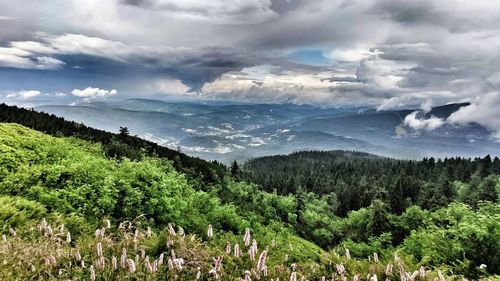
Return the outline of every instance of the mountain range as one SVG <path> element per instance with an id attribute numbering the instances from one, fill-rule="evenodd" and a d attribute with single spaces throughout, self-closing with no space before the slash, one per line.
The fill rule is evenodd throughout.
<path id="1" fill-rule="evenodd" d="M 428 112 L 410 108 L 401 110 L 378 111 L 369 107 L 320 107 L 308 105 L 280 104 L 251 104 L 174 102 L 146 99 L 129 99 L 125 101 L 84 103 L 77 105 L 47 105 L 35 107 L 35 110 L 53 114 L 97 128 L 117 133 L 119 127 L 127 127 L 132 134 L 168 147 L 178 149 L 190 155 L 212 160 L 228 163 L 234 160 L 243 161 L 259 156 L 281 154 L 302 150 L 352 150 L 368 152 L 391 157 L 410 159 L 417 159 L 428 156 L 440 157 L 455 156 L 474 157 L 489 154 L 500 155 L 500 145 L 492 136 L 489 130 L 477 124 L 459 125 L 445 124 L 433 130 L 415 130 L 404 124 L 404 119 L 417 110 L 421 118 L 446 118 L 467 103 L 445 105 L 433 108 Z"/>

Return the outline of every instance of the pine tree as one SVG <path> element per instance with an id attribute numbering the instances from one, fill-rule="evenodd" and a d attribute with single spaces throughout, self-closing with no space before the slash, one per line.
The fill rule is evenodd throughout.
<path id="1" fill-rule="evenodd" d="M 484 179 L 484 180 L 479 186 L 477 194 L 478 200 L 485 201 L 496 202 L 498 197 L 497 195 L 495 177 L 491 176 L 488 177 Z"/>
<path id="2" fill-rule="evenodd" d="M 377 236 L 385 232 L 389 231 L 389 217 L 388 219 L 389 214 L 388 209 L 386 204 L 379 200 L 374 200 L 370 208 L 370 215 L 368 225 L 367 225 L 372 234 Z"/>
<path id="3" fill-rule="evenodd" d="M 127 127 L 122 127 L 120 126 L 119 132 L 120 136 L 125 137 L 129 135 L 129 131 Z"/>
<path id="4" fill-rule="evenodd" d="M 231 165 L 230 171 L 232 176 L 236 179 L 238 178 L 239 174 L 239 166 L 236 160 L 234 160 Z"/>

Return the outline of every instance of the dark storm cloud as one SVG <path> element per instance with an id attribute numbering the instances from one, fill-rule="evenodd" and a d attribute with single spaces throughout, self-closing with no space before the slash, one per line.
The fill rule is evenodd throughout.
<path id="1" fill-rule="evenodd" d="M 420 65 L 413 68 L 409 69 L 404 79 L 399 82 L 398 85 L 405 88 L 439 88 L 443 86 L 443 84 L 449 81 L 467 77 L 470 75 L 466 69 L 460 67 L 446 66 L 445 67 Z"/>
<path id="2" fill-rule="evenodd" d="M 337 77 L 326 78 L 322 79 L 322 81 L 339 82 L 359 82 L 359 81 L 356 77 L 352 77 L 344 76 L 345 77 L 339 76 L 335 76 Z"/>
<path id="3" fill-rule="evenodd" d="M 122 0 L 122 3 L 129 5 L 138 6 L 148 6 L 152 3 L 151 2 L 150 0 Z"/>
<path id="4" fill-rule="evenodd" d="M 164 73 L 180 80 L 191 88 L 192 91 L 199 91 L 204 84 L 208 82 L 211 82 L 225 73 L 233 71 L 241 71 L 244 67 L 254 65 L 255 61 L 251 63 L 249 58 L 236 57 L 230 58 L 229 54 L 224 54 L 216 53 L 218 54 L 213 54 L 209 57 L 203 56 L 189 59 L 185 61 L 181 61 L 176 64 L 164 68 L 160 68 L 160 71 Z"/>
<path id="5" fill-rule="evenodd" d="M 369 12 L 374 13 L 398 23 L 408 26 L 421 25 L 445 28 L 452 33 L 461 33 L 475 31 L 483 29 L 497 29 L 493 26 L 498 22 L 498 4 L 493 1 L 465 1 L 461 3 L 455 1 L 409 0 L 405 1 L 391 0 L 379 0 L 374 3 L 373 7 Z"/>
<path id="6" fill-rule="evenodd" d="M 387 18 L 393 21 L 410 25 L 417 24 L 441 24 L 444 20 L 444 15 L 437 9 L 433 3 L 429 1 L 415 0 L 397 1 L 399 0 L 380 0 L 375 2 L 374 6 L 370 13 L 377 14 L 385 18 Z"/>
<path id="7" fill-rule="evenodd" d="M 189 11 L 194 13 L 203 14 L 208 14 L 211 12 L 204 8 L 203 1 L 200 1 L 200 5 L 187 10 L 186 5 L 181 4 L 182 1 L 175 1 L 141 0 L 120 0 L 124 4 L 143 8 L 152 9 L 160 9 L 172 11 Z M 248 1 L 249 3 L 254 2 L 260 2 L 266 4 L 261 7 L 269 8 L 278 14 L 284 14 L 292 11 L 299 8 L 308 2 L 301 0 L 272 0 L 270 1 Z M 256 7 L 255 5 L 243 5 L 239 10 L 241 14 L 247 14 L 252 12 Z M 241 5 L 238 3 L 228 3 L 224 3 L 228 6 L 233 5 Z"/>
<path id="8" fill-rule="evenodd" d="M 68 34 L 63 36 L 43 38 L 39 41 L 12 42 L 9 47 L 0 49 L 0 53 L 5 53 L 4 58 L 0 57 L 0 64 L 14 68 L 37 69 L 46 69 L 61 72 L 69 71 L 69 69 L 76 73 L 84 73 L 106 74 L 107 78 L 123 77 L 127 75 L 152 76 L 168 75 L 181 81 L 187 85 L 194 91 L 198 91 L 204 83 L 212 81 L 224 73 L 232 71 L 238 71 L 248 66 L 252 66 L 267 61 L 278 61 L 278 59 L 265 59 L 264 57 L 227 48 L 201 48 L 197 49 L 189 48 L 153 48 L 138 46 L 131 46 L 118 42 L 99 38 Z"/>
<path id="9" fill-rule="evenodd" d="M 271 8 L 271 2 L 268 0 L 253 0 L 241 1 L 230 3 L 223 0 L 199 1 L 195 3 L 181 0 L 122 0 L 121 3 L 123 4 L 151 10 L 157 10 L 176 15 L 193 17 L 205 20 L 210 20 L 214 23 L 225 24 L 252 24 L 256 22 L 263 22 L 271 19 L 277 15 Z"/>
<path id="10" fill-rule="evenodd" d="M 274 11 L 279 14 L 283 14 L 294 11 L 295 10 L 301 8 L 308 3 L 308 1 L 300 0 L 272 0 L 270 8 Z"/>

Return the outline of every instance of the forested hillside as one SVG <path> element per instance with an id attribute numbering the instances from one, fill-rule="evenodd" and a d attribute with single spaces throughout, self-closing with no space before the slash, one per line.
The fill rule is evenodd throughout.
<path id="1" fill-rule="evenodd" d="M 109 154 L 106 143 L 91 141 L 92 137 L 79 138 L 68 132 L 68 137 L 54 137 L 19 125 L 2 123 L 0 127 L 0 209 L 3 239 L 0 245 L 0 279 L 5 280 L 118 280 L 206 279 L 236 280 L 240 278 L 286 280 L 303 277 L 309 280 L 352 278 L 364 279 L 427 280 L 462 275 L 473 279 L 500 274 L 500 220 L 498 159 L 454 160 L 464 166 L 465 175 L 450 173 L 446 186 L 450 193 L 443 193 L 441 180 L 445 171 L 452 172 L 455 166 L 431 159 L 421 162 L 398 161 L 365 154 L 346 152 L 314 153 L 299 153 L 305 160 L 286 158 L 263 167 L 274 180 L 272 185 L 248 183 L 241 179 L 258 182 L 258 177 L 249 178 L 252 165 L 262 160 L 257 159 L 241 168 L 233 167 L 233 177 L 224 169 L 226 176 L 206 184 L 193 173 L 183 174 L 184 167 L 175 169 L 175 160 L 144 153 L 139 158 L 118 157 Z M 419 191 L 415 197 L 405 195 L 411 189 L 400 183 L 404 205 L 399 212 L 394 208 L 389 184 L 398 172 L 401 178 L 411 177 Z M 325 184 L 321 186 L 301 184 L 301 174 L 328 179 L 327 169 L 321 170 L 320 165 L 329 166 L 331 177 L 340 176 L 346 184 L 329 190 Z M 365 175 L 366 188 L 356 196 L 365 200 L 340 213 L 344 194 Z M 297 189 L 289 189 L 278 178 L 290 173 L 296 175 Z M 118 135 L 112 135 L 123 148 L 131 147 Z M 50 119 L 65 125 L 65 121 L 44 115 L 50 128 Z M 321 174 L 315 175 L 313 170 L 303 167 L 316 167 Z M 199 165 L 214 165 L 198 159 Z M 421 174 L 412 170 L 420 166 Z"/>
<path id="2" fill-rule="evenodd" d="M 132 160 L 140 159 L 144 156 L 155 156 L 168 159 L 172 161 L 175 168 L 179 171 L 189 175 L 191 179 L 201 180 L 205 184 L 215 183 L 223 178 L 225 171 L 225 167 L 221 164 L 214 161 L 210 162 L 194 157 L 191 157 L 178 151 L 164 147 L 152 142 L 128 135 L 126 128 L 116 128 L 117 133 L 120 130 L 119 134 L 109 132 L 89 127 L 83 124 L 65 120 L 52 114 L 48 114 L 5 104 L 0 104 L 0 122 L 10 122 L 17 123 L 36 130 L 55 136 L 73 136 L 82 139 L 101 143 L 105 154 L 110 157 L 115 158 L 125 157 Z"/>
<path id="3" fill-rule="evenodd" d="M 228 241 L 241 244 L 241 253 L 247 255 L 248 248 L 237 240 L 237 235 L 251 228 L 253 237 L 258 238 L 263 248 L 270 245 L 273 239 L 282 247 L 270 255 L 269 259 L 283 259 L 285 252 L 289 254 L 290 264 L 299 260 L 307 264 L 317 263 L 326 253 L 317 246 L 295 236 L 281 222 L 268 223 L 272 219 L 262 212 L 254 213 L 248 210 L 242 210 L 231 204 L 222 203 L 215 190 L 206 192 L 194 189 L 184 176 L 175 171 L 171 163 L 163 159 L 147 157 L 137 161 L 108 159 L 104 154 L 102 146 L 75 138 L 55 138 L 16 124 L 0 124 L 0 214 L 3 224 L 3 242 L 0 249 L 0 258 L 3 262 L 0 279 L 5 280 L 23 279 L 32 274 L 36 279 L 55 278 L 80 278 L 87 281 L 91 273 L 83 264 L 73 268 L 67 264 L 85 261 L 90 265 L 103 253 L 93 254 L 96 245 L 79 247 L 88 243 L 99 243 L 108 254 L 113 246 L 117 246 L 112 251 L 121 253 L 121 246 L 130 251 L 129 255 L 136 267 L 144 265 L 144 255 L 139 262 L 134 254 L 146 250 L 148 256 L 165 252 L 165 265 L 175 259 L 173 248 L 167 245 L 167 240 L 176 238 L 175 247 L 181 245 L 177 255 L 200 250 L 199 254 L 186 261 L 203 267 L 203 275 L 209 277 L 211 258 L 221 254 Z M 207 245 L 193 235 L 186 244 L 173 234 L 175 225 L 183 228 L 181 232 L 195 234 L 206 240 L 215 234 L 218 239 Z M 234 261 L 227 265 L 227 271 L 251 267 L 246 259 L 240 262 Z M 90 234 L 97 228 L 96 241 L 90 242 Z M 237 189 L 234 182 L 228 181 L 227 187 Z M 77 250 L 81 251 L 80 258 L 73 257 Z M 186 271 L 184 275 L 183 279 L 187 279 L 191 271 Z M 167 226 L 172 236 L 165 236 Z M 139 274 L 133 278 L 142 279 L 145 275 Z M 100 265 L 94 264 L 95 270 L 102 269 Z M 209 224 L 213 233 L 206 232 Z M 61 243 L 66 240 L 64 247 L 61 251 Z M 38 226 L 40 233 L 32 230 Z M 288 247 L 298 249 L 293 252 Z M 195 265 L 189 270 L 197 270 Z M 177 257 L 187 259 L 186 255 Z M 23 268 L 16 268 L 20 263 Z"/>
<path id="4" fill-rule="evenodd" d="M 325 247 L 329 246 L 327 241 L 341 241 L 348 244 L 353 243 L 358 246 L 351 246 L 362 251 L 371 250 L 370 245 L 390 244 L 394 246 L 401 245 L 408 251 L 411 244 L 414 249 L 414 257 L 419 256 L 421 261 L 433 259 L 424 245 L 432 245 L 434 253 L 448 253 L 457 248 L 465 258 L 464 265 L 484 255 L 498 257 L 500 242 L 487 242 L 463 229 L 453 234 L 449 231 L 463 227 L 480 228 L 496 237 L 500 226 L 498 213 L 492 217 L 497 221 L 483 222 L 478 214 L 473 215 L 470 222 L 464 223 L 460 214 L 463 210 L 467 212 L 481 211 L 489 207 L 497 208 L 500 196 L 500 161 L 496 156 L 493 160 L 490 156 L 475 159 L 453 158 L 436 160 L 432 158 L 419 161 L 396 160 L 358 152 L 334 151 L 314 151 L 310 152 L 299 152 L 283 156 L 273 156 L 258 158 L 248 162 L 234 174 L 241 179 L 258 184 L 267 192 L 276 192 L 284 196 L 294 196 L 301 211 L 296 215 L 296 233 Z M 452 245 L 448 242 L 455 243 L 463 235 L 464 245 Z M 457 221 L 450 219 L 449 215 L 460 217 Z M 441 261 L 450 260 L 450 257 L 441 256 Z M 443 226 L 447 229 L 432 233 Z M 443 236 L 437 242 L 437 233 Z M 423 227 L 427 231 L 417 231 Z M 472 246 L 477 240 L 482 242 Z M 494 268 L 500 268 L 497 263 Z M 491 251 L 485 249 L 496 249 Z"/>
<path id="5" fill-rule="evenodd" d="M 359 152 L 331 151 L 306 151 L 283 156 L 271 156 L 254 159 L 246 163 L 239 175 L 243 180 L 260 184 L 266 192 L 275 190 L 280 194 L 300 194 L 309 192 L 329 198 L 332 207 L 337 215 L 344 216 L 350 211 L 369 206 L 375 199 L 386 203 L 392 213 L 399 214 L 412 205 L 417 205 L 425 209 L 434 210 L 445 206 L 454 201 L 460 201 L 476 207 L 479 201 L 497 201 L 498 195 L 495 186 L 497 177 L 500 173 L 500 161 L 498 157 L 492 159 L 489 155 L 483 158 L 468 159 L 459 157 L 442 159 L 425 158 L 421 161 L 396 160 Z"/>

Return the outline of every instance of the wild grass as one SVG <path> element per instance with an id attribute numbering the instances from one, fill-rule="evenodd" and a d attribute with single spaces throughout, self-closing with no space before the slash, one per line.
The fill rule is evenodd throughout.
<path id="1" fill-rule="evenodd" d="M 243 235 L 226 235 L 209 225 L 207 229 L 207 238 L 203 239 L 194 234 L 187 234 L 182 227 L 169 224 L 164 230 L 155 232 L 150 227 L 143 227 L 140 221 L 126 221 L 112 226 L 109 220 L 103 220 L 102 226 L 92 234 L 79 235 L 74 241 L 70 232 L 62 225 L 52 225 L 43 218 L 36 226 L 27 227 L 18 231 L 12 229 L 2 237 L 0 244 L 0 280 L 192 280 L 356 280 L 448 280 L 440 271 L 433 271 L 423 267 L 413 268 L 396 254 L 390 260 L 382 261 L 376 252 L 365 260 L 351 258 L 349 249 L 345 249 L 344 253 L 332 252 L 319 261 L 296 260 L 301 251 L 296 251 L 293 246 L 285 241 L 265 240 L 259 242 L 250 229 L 246 229 Z"/>

